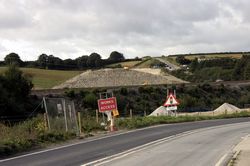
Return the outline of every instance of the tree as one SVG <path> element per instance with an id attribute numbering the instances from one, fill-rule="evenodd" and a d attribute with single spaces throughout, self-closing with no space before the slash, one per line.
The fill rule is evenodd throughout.
<path id="1" fill-rule="evenodd" d="M 69 69 L 76 69 L 77 67 L 77 61 L 75 60 L 70 59 L 67 59 L 63 60 L 63 62 L 64 68 Z"/>
<path id="2" fill-rule="evenodd" d="M 1 113 L 0 111 L 0 116 L 20 115 L 25 114 L 27 106 L 29 94 L 33 86 L 30 77 L 24 75 L 21 70 L 20 70 L 14 65 L 10 65 L 6 72 L 5 72 L 3 76 L 0 76 L 0 107 Z"/>
<path id="3" fill-rule="evenodd" d="M 46 68 L 48 59 L 48 55 L 44 54 L 41 54 L 38 58 L 37 62 L 40 68 Z"/>
<path id="4" fill-rule="evenodd" d="M 185 58 L 185 56 L 177 56 L 176 61 L 177 62 L 182 65 L 187 65 L 191 63 L 191 61 L 190 60 Z"/>
<path id="5" fill-rule="evenodd" d="M 19 66 L 23 64 L 21 63 L 23 63 L 18 54 L 14 53 L 9 53 L 11 54 L 6 55 L 5 59 L 4 57 L 5 64 L 10 65 L 14 64 Z"/>
<path id="6" fill-rule="evenodd" d="M 124 60 L 125 59 L 122 53 L 116 52 L 118 51 L 115 51 L 111 52 L 111 53 L 108 59 L 111 63 L 120 62 Z"/>
<path id="7" fill-rule="evenodd" d="M 244 72 L 246 67 L 249 62 L 250 64 L 250 55 L 243 55 L 241 59 L 239 60 L 238 61 L 235 66 L 233 71 L 232 78 L 235 80 L 239 80 L 244 79 Z"/>
<path id="8" fill-rule="evenodd" d="M 191 62 L 190 67 L 190 68 L 193 73 L 196 69 L 197 70 L 198 65 L 199 67 L 198 59 L 196 58 Z"/>
<path id="9" fill-rule="evenodd" d="M 102 66 L 102 64 L 100 60 L 101 60 L 101 56 L 97 53 L 93 53 L 91 54 L 90 54 L 89 58 L 88 56 L 87 65 L 88 67 L 93 68 Z"/>
<path id="10" fill-rule="evenodd" d="M 78 68 L 82 69 L 87 68 L 87 62 L 89 57 L 87 55 L 83 55 L 83 56 L 77 58 L 76 61 Z"/>
<path id="11" fill-rule="evenodd" d="M 246 66 L 244 70 L 244 80 L 250 80 L 250 61 Z"/>
<path id="12" fill-rule="evenodd" d="M 41 54 L 38 59 L 37 61 L 38 65 L 42 68 L 55 69 L 64 69 L 63 64 L 63 60 L 59 58 L 52 55 Z"/>

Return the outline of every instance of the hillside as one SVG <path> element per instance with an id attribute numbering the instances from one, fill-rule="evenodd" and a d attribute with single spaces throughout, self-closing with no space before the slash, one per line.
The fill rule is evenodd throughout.
<path id="1" fill-rule="evenodd" d="M 32 81 L 34 85 L 34 89 L 47 89 L 52 88 L 52 87 L 64 82 L 65 81 L 81 73 L 83 71 L 73 71 L 55 70 L 36 69 L 34 68 L 20 68 L 24 73 L 25 74 L 32 76 Z M 0 67 L 0 74 L 2 74 L 6 69 L 6 67 Z"/>
<path id="2" fill-rule="evenodd" d="M 186 59 L 193 60 L 196 58 L 200 58 L 208 60 L 210 59 L 223 58 L 228 58 L 239 59 L 244 55 L 242 54 L 246 54 L 249 52 L 227 52 L 223 53 L 223 52 L 221 53 L 205 53 L 189 54 L 181 54 L 169 55 L 168 57 L 164 57 L 167 58 L 165 59 L 171 62 L 172 63 L 177 64 L 176 59 L 176 57 L 181 56 L 185 56 Z"/>
<path id="3" fill-rule="evenodd" d="M 176 84 L 181 83 L 185 83 L 185 81 L 183 81 L 173 76 L 169 75 L 161 75 L 159 72 L 151 71 L 155 69 L 151 69 L 145 70 L 143 72 L 139 70 L 113 69 L 103 69 L 99 70 L 90 70 L 83 73 L 71 79 L 60 85 L 53 88 L 53 89 L 72 88 L 77 88 L 98 87 L 111 87 L 128 86 L 149 85 L 171 84 L 174 83 Z M 154 74 L 151 73 L 153 72 Z"/>

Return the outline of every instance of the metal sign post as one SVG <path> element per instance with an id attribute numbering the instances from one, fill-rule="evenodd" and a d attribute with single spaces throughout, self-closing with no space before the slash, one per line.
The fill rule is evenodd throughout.
<path id="1" fill-rule="evenodd" d="M 105 112 L 108 117 L 108 121 L 110 121 L 111 122 L 110 127 L 110 131 L 114 131 L 114 127 L 115 121 L 114 123 L 115 117 L 116 116 L 120 115 L 119 114 L 118 110 L 117 109 L 117 104 L 116 99 L 113 95 L 113 92 L 102 92 L 104 93 L 99 93 L 100 100 L 99 98 L 98 103 L 99 112 L 103 113 L 103 117 L 104 119 L 104 114 Z"/>
<path id="2" fill-rule="evenodd" d="M 179 104 L 179 102 L 176 98 L 176 92 L 174 89 L 174 95 L 171 91 L 170 93 L 168 88 L 167 93 L 167 98 L 164 104 L 162 105 L 167 108 L 165 109 L 168 111 L 174 111 L 175 113 L 175 117 L 177 114 L 177 107 Z"/>

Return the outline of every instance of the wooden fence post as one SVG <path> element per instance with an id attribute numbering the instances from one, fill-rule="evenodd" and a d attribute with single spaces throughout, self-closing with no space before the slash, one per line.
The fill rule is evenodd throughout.
<path id="1" fill-rule="evenodd" d="M 81 125 L 81 114 L 82 113 L 78 112 L 78 118 L 79 132 L 80 137 L 82 132 L 81 130 L 82 126 Z"/>
<path id="2" fill-rule="evenodd" d="M 132 119 L 133 116 L 132 109 L 130 109 L 130 118 Z"/>
<path id="3" fill-rule="evenodd" d="M 96 108 L 96 122 L 99 123 L 98 110 Z"/>

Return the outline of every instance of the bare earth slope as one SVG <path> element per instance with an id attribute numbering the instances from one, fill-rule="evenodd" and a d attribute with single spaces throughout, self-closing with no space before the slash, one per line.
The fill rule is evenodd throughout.
<path id="1" fill-rule="evenodd" d="M 161 73 L 156 71 L 147 69 L 139 71 L 138 70 L 118 69 L 102 69 L 100 70 L 90 70 L 83 73 L 69 80 L 64 83 L 54 87 L 53 89 L 72 88 L 78 88 L 99 87 L 109 87 L 128 86 L 149 85 L 171 84 L 186 83 L 186 82 L 175 77 L 170 75 L 161 75 Z"/>

